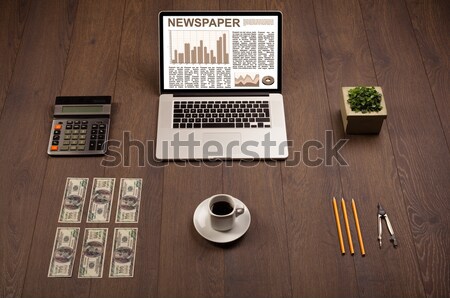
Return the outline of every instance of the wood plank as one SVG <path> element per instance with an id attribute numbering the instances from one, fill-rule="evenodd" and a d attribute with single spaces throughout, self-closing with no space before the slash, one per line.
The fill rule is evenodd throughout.
<path id="1" fill-rule="evenodd" d="M 0 116 L 2 111 L 5 100 L 11 80 L 17 55 L 22 38 L 22 36 L 29 10 L 31 1 L 20 1 L 9 0 L 0 2 L 0 53 L 3 53 L 0 56 Z"/>
<path id="2" fill-rule="evenodd" d="M 450 147 L 450 110 L 448 106 L 450 90 L 450 59 L 448 52 L 450 45 L 450 40 L 448 37 L 450 30 L 450 2 L 441 0 L 425 1 L 416 1 L 408 0 L 406 3 L 413 26 L 428 79 L 443 129 L 446 136 L 447 144 Z"/>
<path id="3" fill-rule="evenodd" d="M 448 193 L 448 179 L 450 171 L 450 157 L 444 134 L 424 67 L 407 8 L 403 2 L 377 1 L 377 2 L 360 2 L 379 85 L 383 85 L 388 103 L 389 117 L 387 121 L 403 193 L 403 197 L 408 213 L 426 296 L 445 296 L 449 290 L 448 280 L 450 261 L 446 256 L 450 254 L 449 236 L 450 219 L 448 215 L 450 204 Z"/>
<path id="4" fill-rule="evenodd" d="M 325 166 L 324 162 L 325 156 L 324 149 L 318 150 L 311 148 L 308 153 L 303 146 L 307 141 L 320 142 L 325 146 L 325 138 L 326 130 L 332 130 L 332 126 L 325 85 L 313 4 L 312 1 L 298 1 L 286 2 L 270 1 L 269 8 L 283 10 L 284 22 L 284 51 L 283 74 L 284 86 L 283 90 L 285 105 L 288 139 L 292 141 L 289 159 L 282 167 L 282 174 L 284 201 L 290 260 L 292 292 L 292 297 L 359 296 L 354 268 L 353 258 L 340 255 L 338 240 L 331 202 L 333 196 L 340 197 L 342 193 L 339 169 L 335 161 L 333 166 Z M 323 159 L 321 164 L 314 166 L 309 162 L 318 158 Z"/>
<path id="5" fill-rule="evenodd" d="M 30 253 L 30 249 L 41 195 L 47 161 L 46 149 L 48 140 L 50 125 L 49 113 L 51 104 L 61 88 L 67 54 L 73 25 L 72 20 L 76 10 L 76 2 L 72 3 L 56 1 L 48 1 L 44 3 L 32 2 L 27 22 L 24 29 L 22 45 L 16 60 L 14 71 L 0 122 L 0 135 L 3 140 L 15 140 L 0 147 L 0 186 L 2 197 L 0 201 L 0 215 L 1 225 L 0 242 L 2 246 L 0 257 L 2 268 L 0 292 L 3 297 L 16 297 L 21 296 Z M 47 251 L 51 250 L 51 244 L 44 254 L 47 258 Z M 38 254 L 36 262 L 43 256 Z"/>
<path id="6" fill-rule="evenodd" d="M 110 1 L 81 1 L 78 5 L 73 34 L 61 94 L 66 95 L 114 95 L 114 90 L 122 26 L 123 15 L 125 4 L 124 0 Z M 91 279 L 77 279 L 81 249 L 80 240 L 75 260 L 73 277 L 64 279 L 52 278 L 47 278 L 48 264 L 50 258 L 56 227 L 62 225 L 57 222 L 66 177 L 86 177 L 91 179 L 87 190 L 91 190 L 92 178 L 104 176 L 105 169 L 100 164 L 102 157 L 77 157 L 75 158 L 50 158 L 46 170 L 39 211 L 37 217 L 36 226 L 24 290 L 24 296 L 88 297 L 90 291 Z M 81 228 L 82 234 L 86 225 L 86 219 L 87 208 L 85 205 L 82 223 L 73 225 Z M 112 237 L 112 223 L 100 226 L 110 228 L 109 237 Z"/>
<path id="7" fill-rule="evenodd" d="M 257 162 L 241 165 L 237 162 L 224 168 L 224 192 L 229 194 L 241 200 L 247 207 L 251 215 L 251 224 L 249 229 L 243 237 L 234 243 L 230 244 L 225 251 L 224 265 L 225 269 L 225 297 L 292 297 L 291 282 L 289 277 L 290 263 L 286 230 L 285 210 L 283 204 L 283 194 L 280 165 L 276 162 L 267 163 L 263 162 Z"/>
<path id="8" fill-rule="evenodd" d="M 228 163 L 224 168 L 224 192 L 229 194 L 243 201 L 249 209 L 252 217 L 250 229 L 241 239 L 229 245 L 225 251 L 224 265 L 225 269 L 225 297 L 292 297 L 291 282 L 288 273 L 290 269 L 286 230 L 286 224 L 282 199 L 283 195 L 281 176 L 280 163 L 275 162 L 269 163 L 262 162 L 244 163 L 233 161 Z M 266 1 L 246 1 L 236 2 L 223 1 L 220 9 L 229 10 L 245 10 L 254 9 L 267 10 Z"/>
<path id="9" fill-rule="evenodd" d="M 267 8 L 267 4 L 265 0 L 258 0 L 238 1 L 239 2 L 233 1 L 221 0 L 220 3 L 220 9 L 223 10 L 266 10 Z"/>
<path id="10" fill-rule="evenodd" d="M 113 122 L 111 128 L 110 139 L 122 142 L 119 148 L 113 148 L 116 152 L 120 152 L 121 158 L 120 162 L 113 165 L 105 165 L 105 177 L 116 177 L 118 184 L 121 177 L 138 177 L 143 178 L 143 188 L 139 223 L 131 225 L 139 228 L 136 255 L 136 265 L 133 278 L 106 278 L 110 264 L 110 248 L 107 252 L 107 262 L 105 266 L 105 277 L 91 286 L 90 297 L 156 297 L 158 288 L 158 269 L 160 262 L 160 248 L 161 209 L 163 193 L 164 163 L 154 163 L 153 149 L 156 133 L 158 106 L 158 45 L 157 16 L 159 11 L 167 9 L 171 6 L 162 1 L 144 1 L 139 0 L 126 2 L 120 49 L 119 64 L 115 89 Z M 112 226 L 109 233 L 113 232 Z"/>
<path id="11" fill-rule="evenodd" d="M 160 252 L 161 256 L 159 270 L 158 297 L 224 297 L 224 255 L 223 248 L 210 242 L 197 233 L 193 224 L 193 215 L 196 208 L 202 201 L 215 194 L 223 192 L 221 166 L 213 167 L 200 163 L 196 166 L 189 165 L 185 167 L 172 163 L 165 169 L 163 201 Z"/>
<path id="12" fill-rule="evenodd" d="M 120 0 L 108 1 L 104 0 L 102 1 L 81 1 L 78 9 L 77 18 L 77 24 L 69 55 L 69 59 L 66 68 L 66 72 L 62 91 L 62 95 L 113 95 L 115 83 L 122 26 L 123 12 L 125 4 L 125 0 Z"/>
<path id="13" fill-rule="evenodd" d="M 222 247 L 213 244 L 200 236 L 193 225 L 193 215 L 196 208 L 203 200 L 215 194 L 223 192 L 222 181 L 222 165 L 214 166 L 210 163 L 187 164 L 186 166 L 181 166 L 176 163 L 171 163 L 164 170 L 164 181 L 161 232 L 159 276 L 158 285 L 158 297 L 224 297 L 224 255 Z M 173 10 L 180 10 L 186 9 L 190 10 L 219 9 L 219 1 L 203 1 L 173 1 Z"/>
<path id="14" fill-rule="evenodd" d="M 6 1 L 0 2 L 0 88 L 0 117 L 1 140 L 13 140 L 0 146 L 0 235 L 1 297 L 67 296 L 71 297 L 238 296 L 445 296 L 449 291 L 449 217 L 448 177 L 450 172 L 448 108 L 448 83 L 448 1 L 312 1 L 252 1 L 235 3 L 228 1 L 147 1 L 143 0 L 101 1 Z M 152 141 L 156 136 L 158 88 L 157 11 L 171 9 L 282 9 L 284 17 L 284 94 L 289 137 L 293 142 L 290 158 L 299 158 L 304 143 L 309 140 L 325 141 L 325 129 L 334 131 L 334 142 L 344 136 L 339 111 L 340 86 L 354 83 L 382 85 L 388 101 L 389 116 L 379 136 L 353 136 L 340 152 L 350 167 L 320 165 L 315 167 L 293 161 L 238 167 L 237 162 L 228 163 L 231 167 L 209 163 L 188 165 L 144 163 L 153 153 Z M 108 246 L 103 279 L 81 280 L 76 277 L 81 246 L 77 253 L 73 278 L 51 279 L 46 277 L 64 184 L 67 176 L 85 176 L 90 178 L 89 191 L 93 177 L 143 177 L 144 185 L 135 278 L 117 280 L 108 278 L 110 251 Z M 112 94 L 114 103 L 111 138 L 123 141 L 118 149 L 126 151 L 118 166 L 101 167 L 102 158 L 50 158 L 45 154 L 54 99 L 59 94 Z M 242 240 L 226 245 L 215 245 L 202 238 L 192 225 L 192 213 L 203 199 L 220 192 L 227 192 L 243 200 L 252 212 L 252 225 Z M 330 200 L 332 195 L 357 198 L 361 224 L 366 242 L 367 257 L 357 254 L 340 256 Z M 399 241 L 399 247 L 393 250 L 383 229 L 385 241 L 381 250 L 377 246 L 375 213 L 378 200 L 385 203 Z M 86 225 L 86 213 L 79 227 L 109 227 L 109 245 L 115 224 Z M 324 158 L 325 150 L 312 148 L 310 158 Z M 126 130 L 134 142 L 123 142 Z M 141 143 L 144 149 L 139 151 L 133 145 Z M 138 164 L 142 155 L 144 166 Z"/>
<path id="15" fill-rule="evenodd" d="M 327 91 L 334 130 L 338 138 L 351 138 L 342 151 L 349 166 L 340 168 L 344 193 L 347 200 L 347 206 L 349 210 L 351 198 L 355 198 L 358 207 L 360 222 L 365 240 L 366 258 L 354 257 L 360 295 L 363 296 L 367 293 L 377 293 L 377 296 L 423 296 L 424 292 L 409 225 L 408 216 L 403 199 L 388 129 L 385 123 L 380 136 L 348 136 L 344 134 L 340 112 L 341 86 L 378 85 L 358 1 L 349 0 L 347 1 L 318 1 L 314 2 L 325 77 L 327 85 Z M 382 204 L 389 214 L 396 233 L 402 239 L 400 248 L 395 250 L 389 242 L 386 226 L 383 226 L 383 246 L 380 251 L 377 240 L 377 225 L 373 219 L 376 215 L 378 201 Z M 350 214 L 353 239 L 357 245 L 356 233 L 353 222 L 353 216 Z M 355 255 L 360 255 L 357 249 Z"/>

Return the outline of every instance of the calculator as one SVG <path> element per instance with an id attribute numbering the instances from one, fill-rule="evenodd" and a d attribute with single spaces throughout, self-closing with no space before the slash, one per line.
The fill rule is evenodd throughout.
<path id="1" fill-rule="evenodd" d="M 104 155 L 107 150 L 107 144 L 109 132 L 111 109 L 111 96 L 60 96 L 56 97 L 55 106 L 47 154 L 53 156 L 71 156 Z"/>

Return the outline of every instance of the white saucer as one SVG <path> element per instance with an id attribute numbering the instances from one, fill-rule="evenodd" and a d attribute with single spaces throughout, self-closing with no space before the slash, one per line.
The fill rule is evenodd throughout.
<path id="1" fill-rule="evenodd" d="M 237 199 L 236 200 L 238 205 L 240 204 L 244 206 L 245 212 L 241 215 L 237 217 L 234 225 L 232 229 L 228 231 L 222 232 L 214 230 L 211 226 L 208 202 L 209 198 L 200 203 L 194 212 L 193 221 L 194 225 L 198 233 L 206 239 L 213 242 L 218 243 L 225 243 L 233 241 L 239 238 L 246 233 L 250 225 L 251 220 L 251 216 L 249 210 L 244 203 Z"/>

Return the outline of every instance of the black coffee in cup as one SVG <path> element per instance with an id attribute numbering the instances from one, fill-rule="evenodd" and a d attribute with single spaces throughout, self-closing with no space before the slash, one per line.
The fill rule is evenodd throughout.
<path id="1" fill-rule="evenodd" d="M 215 202 L 211 207 L 212 214 L 213 213 L 217 215 L 225 215 L 229 214 L 233 211 L 233 207 L 232 206 L 229 202 L 225 201 L 217 201 L 219 202 Z"/>

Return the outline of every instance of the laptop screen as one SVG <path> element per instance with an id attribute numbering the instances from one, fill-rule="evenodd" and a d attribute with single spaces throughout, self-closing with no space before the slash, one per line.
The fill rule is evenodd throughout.
<path id="1" fill-rule="evenodd" d="M 161 93 L 182 93 L 191 92 L 195 93 L 224 92 L 246 93 L 267 92 L 281 93 L 281 13 L 276 11 L 234 11 L 172 12 L 166 11 L 160 13 L 159 19 L 160 75 L 160 83 Z"/>

